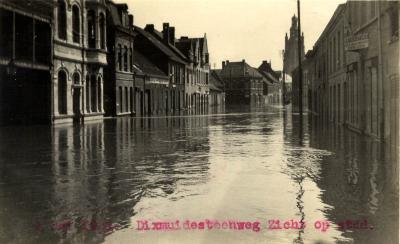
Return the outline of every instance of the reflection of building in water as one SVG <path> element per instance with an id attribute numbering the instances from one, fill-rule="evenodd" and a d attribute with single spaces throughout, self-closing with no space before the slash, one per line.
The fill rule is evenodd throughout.
<path id="1" fill-rule="evenodd" d="M 54 234 L 58 233 L 60 239 L 67 240 L 73 242 L 96 242 L 104 240 L 104 233 L 101 233 L 100 224 L 108 220 L 107 216 L 99 210 L 110 204 L 109 194 L 110 186 L 107 179 L 110 174 L 105 164 L 104 123 L 92 123 L 84 126 L 74 127 L 55 127 L 53 130 L 53 147 L 52 158 L 54 175 L 56 179 L 52 186 L 53 190 L 52 203 L 50 209 L 53 215 L 50 223 L 59 224 L 69 220 L 73 223 L 64 234 L 62 231 L 53 231 Z M 83 229 L 89 227 L 89 222 L 96 226 L 96 230 L 88 232 Z"/>
<path id="2" fill-rule="evenodd" d="M 333 155 L 324 157 L 321 166 L 321 177 L 316 181 L 320 188 L 324 190 L 322 196 L 322 200 L 333 207 L 325 210 L 326 213 L 330 220 L 337 223 L 346 220 L 362 220 L 366 219 L 370 225 L 375 228 L 372 230 L 355 230 L 352 232 L 344 232 L 343 236 L 353 239 L 355 243 L 398 243 L 398 204 L 398 176 L 393 169 L 397 166 L 391 161 L 384 158 L 383 149 L 379 143 L 375 141 L 366 139 L 354 133 L 350 133 L 340 128 L 334 127 L 327 130 L 318 125 L 313 125 L 313 132 L 310 136 L 310 145 L 319 148 L 335 152 Z"/>

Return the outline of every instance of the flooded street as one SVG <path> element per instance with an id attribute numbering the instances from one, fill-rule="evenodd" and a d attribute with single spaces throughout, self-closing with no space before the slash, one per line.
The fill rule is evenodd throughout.
<path id="1" fill-rule="evenodd" d="M 387 159 L 380 143 L 333 125 L 326 127 L 305 116 L 301 123 L 300 116 L 278 106 L 251 111 L 241 108 L 232 108 L 209 115 L 143 118 L 124 118 L 112 119 L 75 126 L 53 127 L 2 127 L 0 134 L 0 243 L 244 243 L 398 243 L 398 166 Z M 178 229 L 158 230 L 140 230 L 140 224 L 147 220 L 149 224 L 156 221 L 177 223 Z M 249 221 L 249 228 L 240 229 L 228 228 L 224 223 Z M 284 225 L 285 221 L 294 222 L 305 222 L 305 228 L 294 228 Z M 199 222 L 203 222 L 206 226 L 201 230 Z M 271 230 L 272 224 L 281 228 Z"/>

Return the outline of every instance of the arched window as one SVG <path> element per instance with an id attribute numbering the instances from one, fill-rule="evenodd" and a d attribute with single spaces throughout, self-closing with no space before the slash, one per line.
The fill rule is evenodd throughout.
<path id="1" fill-rule="evenodd" d="M 97 80 L 96 82 L 96 77 L 97 76 L 93 75 L 91 77 L 91 111 L 93 112 L 97 112 L 97 91 L 96 86 Z"/>
<path id="2" fill-rule="evenodd" d="M 73 77 L 73 81 L 75 85 L 79 85 L 80 83 L 80 77 L 79 73 L 74 73 Z"/>
<path id="3" fill-rule="evenodd" d="M 97 86 L 97 111 L 100 112 L 101 112 L 101 108 L 102 108 L 101 104 L 102 102 L 102 98 L 101 93 L 102 95 L 101 86 L 101 77 L 98 77 Z"/>
<path id="4" fill-rule="evenodd" d="M 67 36 L 66 17 L 66 4 L 64 0 L 58 0 L 57 16 L 58 28 L 58 37 L 61 39 L 66 40 Z"/>
<path id="5" fill-rule="evenodd" d="M 105 18 L 103 13 L 100 13 L 99 20 L 99 26 L 100 42 L 100 47 L 101 49 L 105 49 Z"/>
<path id="6" fill-rule="evenodd" d="M 125 45 L 124 50 L 124 61 L 123 59 L 124 65 L 124 71 L 128 71 L 128 49 Z"/>
<path id="7" fill-rule="evenodd" d="M 63 71 L 59 71 L 58 76 L 58 108 L 59 114 L 67 114 L 67 77 L 65 72 Z"/>
<path id="8" fill-rule="evenodd" d="M 88 31 L 88 42 L 89 48 L 96 48 L 96 36 L 95 19 L 95 13 L 93 10 L 89 10 L 87 15 Z"/>
<path id="9" fill-rule="evenodd" d="M 86 82 L 85 80 L 86 84 L 86 107 L 87 113 L 90 113 L 90 107 L 91 109 L 90 104 L 90 77 L 88 74 L 86 77 Z"/>
<path id="10" fill-rule="evenodd" d="M 80 13 L 79 9 L 77 5 L 74 5 L 72 8 L 72 19 L 73 23 L 72 24 L 73 42 L 78 43 L 80 43 Z"/>

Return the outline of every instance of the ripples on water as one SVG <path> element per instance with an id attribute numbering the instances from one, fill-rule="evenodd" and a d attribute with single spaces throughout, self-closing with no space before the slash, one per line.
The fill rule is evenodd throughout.
<path id="1" fill-rule="evenodd" d="M 305 117 L 301 123 L 299 116 L 278 108 L 268 108 L 247 113 L 239 109 L 206 116 L 185 116 L 138 119 L 130 118 L 108 119 L 103 122 L 91 123 L 81 126 L 0 128 L 0 243 L 174 243 L 219 243 L 223 242 L 244 243 L 398 243 L 398 185 L 398 167 L 387 158 L 380 144 L 337 127 L 325 127 Z M 136 232 L 136 220 L 153 220 L 238 220 L 261 221 L 261 232 L 220 230 L 204 231 Z M 374 226 L 373 230 L 343 231 L 334 226 L 325 233 L 315 230 L 312 225 L 317 219 L 338 222 L 349 219 L 366 219 Z M 287 230 L 275 231 L 267 230 L 267 221 L 272 219 L 288 220 L 293 219 L 306 221 L 309 225 L 303 230 Z M 71 221 L 72 225 L 66 232 L 51 229 L 51 224 Z M 96 231 L 82 231 L 84 221 L 96 223 Z M 99 228 L 107 222 L 114 227 L 110 229 Z"/>

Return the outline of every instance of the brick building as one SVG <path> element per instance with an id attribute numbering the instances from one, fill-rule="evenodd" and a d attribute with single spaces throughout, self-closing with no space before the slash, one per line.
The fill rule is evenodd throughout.
<path id="1" fill-rule="evenodd" d="M 133 16 L 128 13 L 128 8 L 127 4 L 117 4 L 108 0 L 107 5 L 108 9 L 107 14 L 107 47 L 108 51 L 107 58 L 108 66 L 106 67 L 104 76 L 106 80 L 104 95 L 104 101 L 105 111 L 108 117 L 109 116 L 134 115 L 136 111 L 134 97 L 135 97 L 136 87 L 134 87 L 133 77 L 134 73 L 133 66 L 134 51 L 133 46 L 134 37 L 133 28 Z"/>
<path id="2" fill-rule="evenodd" d="M 254 68 L 247 64 L 245 60 L 243 60 L 240 62 L 229 62 L 228 60 L 222 62 L 221 78 L 225 81 L 226 100 L 226 104 L 240 104 L 259 105 L 264 104 L 263 89 L 264 77 Z"/>
<path id="3" fill-rule="evenodd" d="M 202 110 L 206 108 L 208 103 L 209 87 L 209 72 L 210 74 L 209 57 L 208 48 L 206 34 L 203 38 L 195 38 L 181 37 L 175 44 L 178 49 L 187 57 L 188 63 L 186 69 L 185 95 L 184 99 L 185 99 L 184 105 L 186 109 L 196 108 Z"/>
<path id="4" fill-rule="evenodd" d="M 389 154 L 398 160 L 399 108 L 399 41 L 399 2 L 391 1 L 383 2 L 349 1 L 345 4 L 339 5 L 328 24 L 311 51 L 307 55 L 304 67 L 303 78 L 311 95 L 309 108 L 324 121 L 342 124 L 355 131 L 380 139 L 386 143 Z"/>
<path id="5" fill-rule="evenodd" d="M 210 88 L 209 100 L 208 104 L 210 105 L 208 106 L 220 106 L 225 104 L 225 85 L 223 80 L 221 77 L 221 70 L 211 70 L 210 75 L 209 90 Z"/>
<path id="6" fill-rule="evenodd" d="M 265 61 L 264 60 L 260 66 L 259 66 L 257 70 L 264 76 L 265 80 L 263 84 L 263 94 L 265 98 L 265 103 L 268 104 L 281 104 L 282 102 L 282 85 L 279 79 L 280 75 L 272 69 L 271 62 Z"/>

